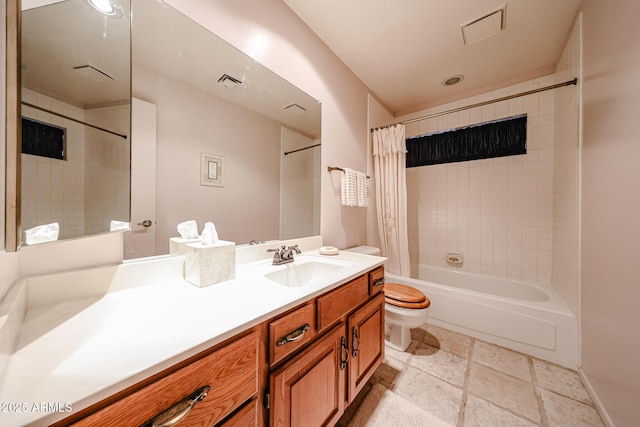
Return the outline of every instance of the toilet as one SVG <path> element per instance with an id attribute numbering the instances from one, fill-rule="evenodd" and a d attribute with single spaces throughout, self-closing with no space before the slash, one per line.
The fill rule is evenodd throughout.
<path id="1" fill-rule="evenodd" d="M 428 309 L 430 305 L 430 300 L 422 292 L 415 288 L 402 284 L 386 282 L 384 286 L 385 298 L 385 345 L 393 349 L 400 351 L 405 351 L 411 343 L 411 328 L 415 328 L 419 327 L 425 323 L 428 317 Z M 360 246 L 344 250 L 346 251 L 372 255 L 381 256 L 381 252 L 379 248 L 367 246 Z"/>

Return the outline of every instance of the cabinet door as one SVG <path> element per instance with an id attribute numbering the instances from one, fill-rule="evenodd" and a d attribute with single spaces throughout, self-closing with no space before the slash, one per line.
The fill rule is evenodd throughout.
<path id="1" fill-rule="evenodd" d="M 348 345 L 345 333 L 345 324 L 341 323 L 312 345 L 272 374 L 270 383 L 271 403 L 270 426 L 303 427 L 333 425 L 340 417 L 344 411 L 345 394 L 346 368 L 348 360 Z"/>
<path id="2" fill-rule="evenodd" d="M 384 294 L 380 293 L 364 306 L 349 317 L 348 322 L 348 334 L 350 346 L 349 381 L 348 403 L 352 402 L 358 393 L 382 361 L 384 357 Z"/>

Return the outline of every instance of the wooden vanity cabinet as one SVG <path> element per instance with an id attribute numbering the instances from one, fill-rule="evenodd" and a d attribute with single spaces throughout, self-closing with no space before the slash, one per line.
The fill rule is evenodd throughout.
<path id="1" fill-rule="evenodd" d="M 316 298 L 318 336 L 312 343 L 296 352 L 292 352 L 292 357 L 270 372 L 270 408 L 269 425 L 290 427 L 332 426 L 337 422 L 348 405 L 352 402 L 384 358 L 384 297 L 381 284 L 373 285 L 383 271 L 380 267 L 340 287 Z"/>

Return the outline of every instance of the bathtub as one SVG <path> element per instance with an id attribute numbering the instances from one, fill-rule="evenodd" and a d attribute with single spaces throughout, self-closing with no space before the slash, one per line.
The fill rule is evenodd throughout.
<path id="1" fill-rule="evenodd" d="M 386 273 L 385 278 L 387 282 L 406 284 L 422 291 L 432 301 L 428 323 L 459 332 L 573 369 L 577 367 L 577 348 L 578 342 L 576 317 L 555 290 L 521 281 L 451 270 L 443 268 L 422 265 L 418 267 L 420 279 L 409 278 Z"/>

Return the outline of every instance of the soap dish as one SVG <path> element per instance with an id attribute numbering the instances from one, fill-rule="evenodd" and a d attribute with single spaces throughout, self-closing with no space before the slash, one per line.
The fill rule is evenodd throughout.
<path id="1" fill-rule="evenodd" d="M 319 253 L 322 255 L 337 255 L 339 254 L 339 250 L 337 248 L 330 246 L 324 246 L 319 249 Z"/>

